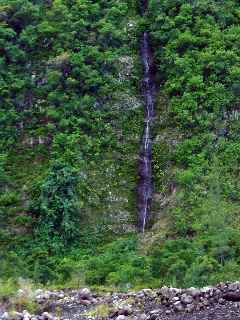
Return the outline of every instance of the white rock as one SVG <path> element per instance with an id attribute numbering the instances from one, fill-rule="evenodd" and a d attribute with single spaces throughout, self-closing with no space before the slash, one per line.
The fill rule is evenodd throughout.
<path id="1" fill-rule="evenodd" d="M 171 301 L 174 302 L 176 302 L 180 300 L 179 297 L 175 296 L 177 297 L 173 297 Z"/>
<path id="2" fill-rule="evenodd" d="M 8 320 L 10 317 L 8 312 L 4 312 L 0 317 L 0 319 L 4 320 Z"/>
<path id="3" fill-rule="evenodd" d="M 27 310 L 23 310 L 22 314 L 23 316 L 23 320 L 30 320 L 31 319 L 31 315 L 30 314 Z"/>
<path id="4" fill-rule="evenodd" d="M 127 317 L 123 315 L 119 315 L 116 319 L 117 320 L 126 320 L 127 318 Z"/>
<path id="5" fill-rule="evenodd" d="M 161 310 L 160 309 L 157 309 L 150 311 L 150 315 L 155 314 L 157 314 L 161 312 Z"/>
<path id="6" fill-rule="evenodd" d="M 55 319 L 53 315 L 47 312 L 43 312 L 42 316 L 44 320 L 54 320 Z"/>

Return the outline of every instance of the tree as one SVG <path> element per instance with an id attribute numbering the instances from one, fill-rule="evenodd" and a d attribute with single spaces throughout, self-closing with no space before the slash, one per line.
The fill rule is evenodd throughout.
<path id="1" fill-rule="evenodd" d="M 49 173 L 45 181 L 41 187 L 41 192 L 39 200 L 39 217 L 36 228 L 37 235 L 49 241 L 50 239 L 63 240 L 65 244 L 74 239 L 79 232 L 80 218 L 80 214 L 79 201 L 77 195 L 77 188 L 79 180 L 78 171 L 71 166 L 59 161 L 55 161 L 49 171 Z"/>

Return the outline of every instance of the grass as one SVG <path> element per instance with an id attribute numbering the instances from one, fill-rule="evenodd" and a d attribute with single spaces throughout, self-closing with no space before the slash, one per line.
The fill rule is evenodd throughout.
<path id="1" fill-rule="evenodd" d="M 91 310 L 86 312 L 87 313 L 83 314 L 89 317 L 107 317 L 109 315 L 110 311 L 109 306 L 106 304 L 100 304 L 98 305 Z"/>
<path id="2" fill-rule="evenodd" d="M 4 281 L 0 279 L 0 301 L 8 298 L 14 295 L 17 291 L 17 286 L 16 281 L 12 280 L 14 279 L 9 279 L 6 281 Z"/>
<path id="3" fill-rule="evenodd" d="M 0 303 L 6 301 L 8 302 L 8 308 L 10 312 L 19 311 L 21 311 L 25 309 L 29 311 L 30 313 L 34 313 L 37 309 L 38 306 L 34 299 L 34 291 L 35 287 L 33 285 L 31 281 L 19 278 L 21 279 L 15 280 L 11 279 L 5 280 L 7 281 L 0 280 Z"/>

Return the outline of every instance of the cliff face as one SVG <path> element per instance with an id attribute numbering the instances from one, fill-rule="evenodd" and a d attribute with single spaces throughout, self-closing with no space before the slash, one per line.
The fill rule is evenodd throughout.
<path id="1" fill-rule="evenodd" d="M 239 7 L 237 1 L 228 0 L 224 2 L 202 0 L 185 3 L 181 1 L 149 1 L 147 10 L 145 0 L 139 3 L 131 1 L 78 1 L 62 0 L 56 1 L 0 0 L 0 34 L 1 48 L 0 91 L 0 135 L 1 139 L 0 166 L 0 255 L 3 262 L 0 266 L 0 278 L 29 277 L 41 282 L 56 281 L 60 283 L 79 278 L 92 285 L 113 285 L 127 288 L 145 284 L 158 288 L 161 282 L 184 286 L 203 285 L 224 280 L 235 280 L 239 275 L 239 148 Z M 141 89 L 141 81 L 144 77 L 140 56 L 141 34 L 148 34 L 149 46 L 153 48 L 151 70 L 156 84 L 154 121 L 151 125 L 151 154 L 146 169 L 152 168 L 153 187 L 149 188 L 152 200 L 151 213 L 146 235 L 136 235 L 137 215 L 137 186 L 140 180 L 138 170 L 139 150 L 144 123 L 144 99 Z M 150 127 L 145 123 L 145 137 Z M 144 18 L 140 13 L 141 8 L 145 10 Z M 145 145 L 149 147 L 149 140 L 145 138 Z"/>
<path id="2" fill-rule="evenodd" d="M 1 129 L 2 143 L 2 207 L 5 212 L 1 217 L 1 223 L 6 226 L 6 233 L 30 227 L 33 219 L 38 219 L 40 214 L 39 201 L 45 191 L 43 185 L 48 182 L 52 175 L 59 175 L 54 170 L 74 172 L 78 177 L 76 190 L 77 212 L 81 225 L 90 220 L 92 225 L 99 224 L 118 225 L 123 232 L 123 224 L 135 225 L 135 194 L 136 172 L 135 166 L 140 130 L 140 123 L 142 114 L 137 82 L 138 74 L 138 54 L 136 46 L 136 25 L 134 8 L 124 1 L 106 3 L 87 1 L 73 4 L 66 1 L 47 3 L 38 3 L 15 1 L 8 3 L 1 1 L 1 23 L 2 40 L 5 47 L 2 58 L 2 84 L 3 95 L 1 99 L 2 125 Z M 63 169 L 55 169 L 60 162 Z"/>

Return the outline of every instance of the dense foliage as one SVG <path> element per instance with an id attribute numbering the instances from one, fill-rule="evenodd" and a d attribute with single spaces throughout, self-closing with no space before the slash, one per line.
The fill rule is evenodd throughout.
<path id="1" fill-rule="evenodd" d="M 52 255 L 61 253 L 79 243 L 83 233 L 90 228 L 98 230 L 109 224 L 119 228 L 115 217 L 123 213 L 126 217 L 126 224 L 134 220 L 134 190 L 136 178 L 134 155 L 137 151 L 137 140 L 142 111 L 138 108 L 139 104 L 136 96 L 137 88 L 133 67 L 135 63 L 135 26 L 127 27 L 135 7 L 126 1 L 44 1 L 0 0 L 0 34 L 1 47 L 0 88 L 1 92 L 0 105 L 1 137 L 0 180 L 1 195 L 0 199 L 1 253 L 5 262 L 0 268 L 1 274 L 8 277 L 11 270 L 19 268 L 18 275 L 24 270 L 35 276 L 41 265 L 47 266 L 46 260 Z M 20 261 L 12 266 L 11 255 Z M 130 161 L 124 161 L 130 152 Z M 54 271 L 55 262 L 49 262 Z M 29 268 L 24 265 L 29 258 Z M 4 271 L 9 263 L 9 273 Z M 131 27 L 132 34 L 128 35 Z"/>
<path id="2" fill-rule="evenodd" d="M 178 128 L 175 137 L 177 144 L 167 153 L 174 172 L 172 177 L 176 190 L 176 200 L 169 212 L 172 221 L 171 234 L 177 239 L 160 249 L 154 263 L 155 273 L 165 277 L 179 285 L 204 284 L 230 278 L 238 277 L 239 252 L 238 248 L 239 238 L 238 234 L 240 205 L 239 198 L 239 134 L 240 64 L 239 49 L 240 31 L 239 27 L 240 13 L 237 1 L 211 1 L 207 0 L 195 1 L 164 1 L 150 0 L 149 22 L 155 53 L 158 80 L 161 85 L 161 93 L 165 96 L 167 107 L 167 119 L 165 125 L 169 128 Z M 157 153 L 154 161 L 158 161 Z M 169 263 L 174 265 L 169 269 Z M 167 263 L 164 270 L 165 258 Z"/>
<path id="3" fill-rule="evenodd" d="M 223 280 L 233 280 L 239 278 L 240 237 L 238 233 L 240 210 L 239 163 L 240 145 L 239 141 L 240 65 L 240 10 L 237 0 L 188 0 L 151 0 L 145 17 L 139 17 L 138 2 L 127 0 L 110 1 L 76 0 L 35 1 L 25 0 L 0 0 L 0 202 L 0 278 L 30 277 L 39 282 L 56 282 L 62 284 L 72 278 L 93 285 L 119 286 L 124 289 L 134 286 L 158 286 L 162 283 L 182 286 L 202 285 Z M 150 31 L 156 66 L 156 78 L 159 91 L 157 102 L 157 115 L 154 128 L 153 165 L 156 195 L 153 207 L 153 233 L 139 238 L 131 234 L 136 218 L 135 199 L 138 145 L 143 119 L 140 91 L 141 70 L 138 55 L 138 41 L 141 30 Z"/>

